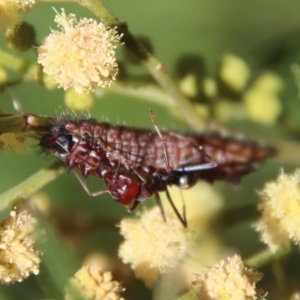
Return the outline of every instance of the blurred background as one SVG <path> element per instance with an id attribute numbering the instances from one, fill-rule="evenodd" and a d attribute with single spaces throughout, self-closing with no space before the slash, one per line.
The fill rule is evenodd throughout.
<path id="1" fill-rule="evenodd" d="M 266 141 L 283 139 L 297 143 L 300 133 L 300 105 L 296 64 L 300 63 L 300 2 L 295 0 L 254 0 L 250 1 L 232 0 L 223 1 L 211 0 L 193 1 L 189 0 L 163 1 L 112 0 L 105 3 L 121 21 L 127 22 L 130 32 L 142 38 L 156 58 L 163 63 L 167 71 L 198 109 L 207 117 L 233 130 L 260 137 Z M 135 279 L 129 267 L 123 266 L 117 257 L 118 246 L 122 240 L 117 225 L 124 216 L 129 217 L 124 208 L 113 201 L 110 196 L 89 198 L 72 173 L 67 173 L 44 187 L 37 196 L 46 207 L 45 230 L 50 232 L 47 236 L 48 251 L 44 254 L 40 276 L 32 276 L 22 283 L 0 287 L 4 299 L 60 299 L 59 280 L 63 281 L 79 268 L 83 260 L 93 254 L 103 257 L 108 269 L 113 271 L 114 278 L 122 282 L 126 288 L 124 299 L 171 299 L 160 295 L 159 288 L 148 290 L 141 281 Z M 175 130 L 189 129 L 179 111 L 136 97 L 117 94 L 113 92 L 106 94 L 96 93 L 94 104 L 88 108 L 91 115 L 99 120 L 105 119 L 113 124 L 125 124 L 129 126 L 153 128 L 149 114 L 149 108 L 153 109 L 159 127 Z M 276 178 L 282 168 L 287 173 L 297 168 L 300 161 L 275 157 L 263 163 L 261 169 L 243 178 L 238 188 L 229 183 L 217 182 L 214 187 L 223 195 L 226 207 L 236 207 L 259 202 L 258 192 L 265 183 Z M 65 107 L 63 89 L 47 90 L 36 82 L 28 82 L 6 89 L 0 96 L 0 109 L 8 113 L 17 113 L 12 104 L 15 98 L 20 105 L 20 111 L 53 117 L 57 109 Z M 51 164 L 54 159 L 45 159 L 33 148 L 30 153 L 22 154 L 0 151 L 0 193 L 7 191 L 41 169 Z M 62 7 L 69 13 L 74 13 L 79 17 L 94 17 L 92 13 L 76 4 L 50 2 L 37 4 L 22 18 L 34 26 L 39 44 L 55 27 L 53 5 L 58 11 Z M 265 247 L 258 240 L 258 235 L 250 226 L 251 220 L 246 219 L 222 234 L 222 244 L 246 257 Z M 118 50 L 121 68 L 120 81 L 139 85 L 155 83 L 145 68 L 132 60 L 121 45 Z M 259 285 L 270 293 L 266 299 L 284 299 L 274 275 L 274 266 L 268 266 L 260 270 L 266 275 Z M 299 288 L 300 259 L 297 249 L 294 254 L 286 257 L 284 271 L 294 289 Z M 266 74 L 270 75 L 263 84 L 270 85 L 271 95 L 265 102 L 251 98 Z M 5 37 L 0 35 L 2 49 L 29 60 L 36 61 L 36 53 L 34 49 L 21 53 L 15 53 L 6 46 Z M 236 85 L 224 75 L 225 68 L 234 69 L 238 79 Z M 104 187 L 97 177 L 89 183 L 93 191 Z M 285 153 L 284 157 L 298 157 L 292 149 L 293 153 Z M 54 274 L 60 274 L 53 282 L 47 278 L 52 278 Z M 153 205 L 155 200 L 148 200 L 146 205 Z M 12 78 L 18 75 L 11 72 Z"/>

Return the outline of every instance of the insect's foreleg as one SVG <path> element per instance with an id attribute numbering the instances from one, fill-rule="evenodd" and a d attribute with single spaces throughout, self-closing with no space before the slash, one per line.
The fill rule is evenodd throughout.
<path id="1" fill-rule="evenodd" d="M 94 192 L 91 192 L 88 188 L 85 181 L 83 180 L 82 179 L 78 173 L 77 174 L 76 170 L 72 170 L 74 174 L 83 188 L 89 196 L 94 197 L 107 193 L 111 193 L 110 192 L 109 190 Z"/>
<path id="2" fill-rule="evenodd" d="M 164 221 L 164 222 L 168 222 L 167 221 L 164 209 L 163 210 L 163 206 L 158 192 L 155 192 L 154 194 L 156 201 L 161 213 L 162 217 Z"/>
<path id="3" fill-rule="evenodd" d="M 133 212 L 136 208 L 141 202 L 142 201 L 140 201 L 136 199 L 135 199 L 131 206 L 129 207 L 130 206 L 126 206 L 127 211 L 129 212 Z"/>
<path id="4" fill-rule="evenodd" d="M 166 143 L 163 138 L 159 128 L 158 128 L 153 111 L 151 108 L 149 111 L 152 122 L 153 125 L 155 129 L 162 141 L 164 153 L 166 165 L 167 172 L 170 174 L 172 170 L 172 168 L 170 166 L 167 151 L 166 147 Z"/>

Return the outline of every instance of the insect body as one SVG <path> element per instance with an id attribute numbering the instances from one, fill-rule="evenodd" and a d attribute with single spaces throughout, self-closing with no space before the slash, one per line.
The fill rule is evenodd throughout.
<path id="1" fill-rule="evenodd" d="M 187 188 L 193 185 L 197 180 L 202 179 L 212 182 L 216 180 L 237 181 L 244 175 L 257 168 L 260 161 L 272 153 L 272 149 L 253 142 L 231 138 L 226 138 L 216 133 L 180 133 L 158 130 L 154 122 L 155 130 L 146 130 L 120 126 L 113 126 L 107 123 L 99 123 L 93 119 L 73 119 L 65 115 L 54 122 L 53 127 L 40 139 L 40 145 L 43 150 L 54 155 L 64 161 L 69 169 L 73 169 L 79 180 L 89 195 L 94 196 L 109 192 L 114 199 L 126 206 L 129 211 L 134 210 L 137 205 L 154 194 L 158 197 L 158 191 L 167 191 L 167 185 L 176 185 L 182 188 Z M 95 175 L 103 179 L 109 190 L 93 193 L 89 192 L 84 182 L 75 171 L 79 169 L 83 176 Z"/>

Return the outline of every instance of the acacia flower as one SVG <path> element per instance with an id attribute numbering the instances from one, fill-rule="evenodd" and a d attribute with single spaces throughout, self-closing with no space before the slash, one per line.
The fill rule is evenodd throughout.
<path id="1" fill-rule="evenodd" d="M 66 290 L 65 300 L 69 300 L 78 299 L 79 294 L 83 299 L 90 300 L 125 300 L 120 296 L 120 292 L 124 291 L 124 288 L 116 281 L 112 281 L 112 273 L 108 272 L 101 273 L 101 269 L 98 265 L 94 265 L 89 267 L 83 267 L 76 272 L 74 276 L 70 279 L 70 283 Z"/>
<path id="2" fill-rule="evenodd" d="M 34 248 L 34 240 L 32 236 L 36 220 L 33 218 L 25 211 L 18 214 L 14 209 L 10 214 L 10 217 L 1 222 L 0 227 L 0 281 L 3 283 L 13 283 L 17 281 L 21 281 L 26 278 L 32 273 L 36 275 L 39 273 L 39 265 L 40 261 L 39 254 Z"/>
<path id="3" fill-rule="evenodd" d="M 126 239 L 121 245 L 119 251 L 119 256 L 124 263 L 130 264 L 135 273 L 136 277 L 142 279 L 147 286 L 152 286 L 155 281 L 160 274 L 165 273 L 176 266 L 178 262 L 186 257 L 187 252 L 188 242 L 191 239 L 192 227 L 190 223 L 188 228 L 184 228 L 174 213 L 168 209 L 165 210 L 167 220 L 165 223 L 162 217 L 158 206 L 152 209 L 143 213 L 139 219 L 125 219 L 121 221 L 120 226 L 121 235 Z"/>
<path id="4" fill-rule="evenodd" d="M 44 68 L 44 72 L 49 75 L 53 76 L 56 82 L 65 89 L 72 87 L 79 93 L 92 91 L 95 86 L 105 87 L 110 85 L 115 78 L 118 72 L 118 68 L 115 53 L 116 46 L 119 41 L 121 36 L 117 34 L 116 29 L 110 29 L 92 19 L 83 18 L 77 21 L 75 14 L 66 15 L 62 8 L 62 14 L 57 13 L 55 20 L 61 31 L 52 30 L 51 34 L 45 39 L 43 45 L 38 48 L 39 57 L 38 61 Z"/>
<path id="5" fill-rule="evenodd" d="M 280 246 L 288 248 L 292 243 L 299 245 L 300 243 L 300 192 L 299 188 L 300 180 L 300 170 L 296 170 L 292 175 L 281 173 L 276 181 L 267 183 L 264 188 L 260 193 L 262 200 L 262 202 L 259 207 L 262 213 L 261 219 L 255 226 L 256 230 L 260 232 L 261 236 L 261 240 L 265 243 L 275 252 Z"/>
<path id="6" fill-rule="evenodd" d="M 0 30 L 4 31 L 9 29 L 13 29 L 20 21 L 20 13 L 27 11 L 30 8 L 35 4 L 35 0 L 0 0 Z"/>
<path id="7" fill-rule="evenodd" d="M 247 269 L 243 263 L 240 256 L 236 255 L 227 259 L 227 261 L 222 260 L 221 262 L 215 265 L 210 269 L 205 270 L 203 274 L 199 275 L 196 281 L 193 282 L 198 292 L 198 298 L 202 300 L 240 300 L 263 299 L 263 291 L 256 289 L 256 283 L 263 278 L 263 274 L 253 269 Z"/>

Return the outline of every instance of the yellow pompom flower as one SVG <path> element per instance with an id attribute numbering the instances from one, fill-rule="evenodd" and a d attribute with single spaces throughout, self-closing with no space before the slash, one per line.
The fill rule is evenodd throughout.
<path id="1" fill-rule="evenodd" d="M 63 9 L 61 13 L 56 15 L 55 21 L 63 31 L 58 31 L 52 30 L 51 34 L 45 39 L 43 45 L 38 48 L 38 61 L 43 67 L 45 73 L 54 77 L 55 81 L 65 90 L 73 87 L 76 92 L 80 93 L 92 91 L 95 86 L 107 87 L 112 83 L 118 73 L 118 69 L 115 50 L 121 36 L 117 34 L 116 29 L 110 29 L 101 23 L 98 23 L 92 19 L 83 18 L 77 22 L 75 14 L 66 15 Z"/>
<path id="2" fill-rule="evenodd" d="M 35 4 L 35 0 L 0 0 L 0 29 L 1 31 L 10 30 L 14 29 L 14 28 L 20 21 L 20 13 L 27 11 L 30 8 Z"/>
<path id="3" fill-rule="evenodd" d="M 112 280 L 112 275 L 110 272 L 106 272 L 102 273 L 100 268 L 97 264 L 89 267 L 83 267 L 76 272 L 74 276 L 70 280 L 70 282 L 66 290 L 65 300 L 70 300 L 77 299 L 80 295 L 80 299 L 93 300 L 125 300 L 120 296 L 120 292 L 124 291 L 124 288 L 116 281 Z"/>
<path id="4" fill-rule="evenodd" d="M 263 299 L 262 290 L 260 289 L 256 289 L 256 283 L 263 278 L 263 274 L 253 269 L 246 268 L 240 256 L 236 255 L 227 259 L 227 261 L 222 260 L 221 262 L 215 265 L 210 269 L 205 270 L 204 273 L 199 275 L 196 281 L 193 282 L 198 291 L 198 299 L 205 300 L 238 300 Z"/>
<path id="5" fill-rule="evenodd" d="M 137 277 L 143 280 L 147 286 L 152 286 L 160 274 L 165 273 L 175 267 L 178 263 L 186 257 L 188 244 L 191 238 L 192 228 L 190 223 L 188 228 L 184 228 L 174 213 L 169 209 L 165 209 L 166 217 L 167 221 L 165 223 L 158 206 L 152 209 L 143 213 L 139 219 L 123 219 L 120 225 L 121 233 L 126 240 L 121 244 L 119 251 L 119 256 L 125 264 L 130 264 Z"/>
<path id="6" fill-rule="evenodd" d="M 260 193 L 262 200 L 262 202 L 259 207 L 262 213 L 261 219 L 255 226 L 256 230 L 260 232 L 262 241 L 266 244 L 274 251 L 278 250 L 279 247 L 289 247 L 292 243 L 300 246 L 300 217 L 299 219 L 300 211 L 300 170 L 297 170 L 294 174 L 290 175 L 285 174 L 282 172 L 276 181 L 267 183 L 264 188 Z"/>
<path id="7" fill-rule="evenodd" d="M 34 249 L 34 240 L 32 235 L 36 221 L 25 211 L 18 213 L 14 210 L 10 213 L 10 217 L 0 223 L 0 282 L 10 284 L 18 281 L 19 282 L 26 278 L 32 273 L 36 275 L 39 273 L 39 262 L 40 264 L 39 252 Z"/>

